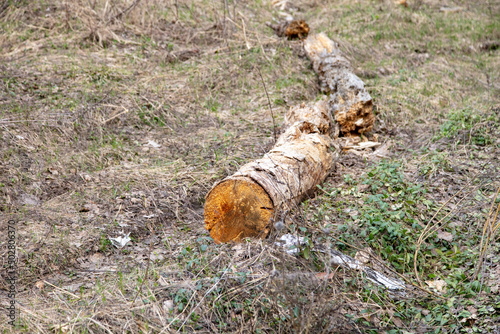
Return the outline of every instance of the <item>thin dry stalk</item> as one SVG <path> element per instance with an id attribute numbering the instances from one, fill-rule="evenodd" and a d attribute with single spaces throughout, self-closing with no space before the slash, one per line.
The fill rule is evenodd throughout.
<path id="1" fill-rule="evenodd" d="M 274 143 L 276 145 L 277 137 L 276 127 L 274 115 L 272 108 L 271 100 L 270 100 L 266 85 L 260 70 L 257 66 L 257 70 L 261 79 L 267 98 L 269 105 L 269 107 L 273 124 Z"/>
<path id="2" fill-rule="evenodd" d="M 150 229 L 152 236 L 149 247 L 148 252 L 147 264 L 146 268 L 146 272 L 144 278 L 141 283 L 140 287 L 139 287 L 137 292 L 134 298 L 131 303 L 132 305 L 136 302 L 135 301 L 139 295 L 145 282 L 147 281 L 148 277 L 149 269 L 151 260 L 151 256 L 153 244 L 154 236 L 155 236 L 154 229 L 150 227 Z"/>
<path id="3" fill-rule="evenodd" d="M 131 5 L 114 16 L 108 20 L 107 20 L 106 24 L 108 24 L 113 21 L 120 18 L 125 14 L 134 8 L 140 1 L 141 0 L 135 0 Z"/>
<path id="4" fill-rule="evenodd" d="M 417 281 L 422 289 L 424 287 L 418 273 L 417 264 L 418 254 L 423 243 L 428 237 L 438 229 L 442 227 L 442 223 L 455 211 L 452 210 L 435 224 L 431 225 L 432 221 L 436 218 L 443 208 L 445 208 L 450 201 L 455 198 L 474 181 L 479 174 L 479 171 L 468 183 L 449 198 L 437 211 L 432 217 L 429 221 L 424 229 L 420 235 L 416 245 L 416 249 L 414 255 L 414 271 Z M 459 204 L 468 197 L 468 195 L 478 187 L 474 187 L 460 199 L 455 208 L 458 208 Z"/>
<path id="5" fill-rule="evenodd" d="M 486 223 L 484 224 L 480 246 L 480 251 L 479 260 L 476 271 L 473 277 L 473 281 L 477 278 L 481 270 L 484 259 L 485 259 L 487 250 L 491 241 L 494 240 L 495 236 L 500 225 L 500 221 L 496 223 L 500 210 L 500 202 L 498 205 L 493 219 L 491 219 L 493 215 L 493 211 L 495 206 L 496 201 L 500 192 L 500 186 L 499 186 L 493 199 L 491 205 Z"/>

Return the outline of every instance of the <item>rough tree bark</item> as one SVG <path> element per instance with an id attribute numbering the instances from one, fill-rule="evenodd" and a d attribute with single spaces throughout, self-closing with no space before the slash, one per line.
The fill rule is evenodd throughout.
<path id="1" fill-rule="evenodd" d="M 304 43 L 305 50 L 318 74 L 323 89 L 330 94 L 330 99 L 294 107 L 287 112 L 285 119 L 285 131 L 278 139 L 273 149 L 262 158 L 244 165 L 233 175 L 216 184 L 206 196 L 205 211 L 205 227 L 217 243 L 240 240 L 246 237 L 266 237 L 271 227 L 271 219 L 277 213 L 295 206 L 327 176 L 340 152 L 340 148 L 333 142 L 340 132 L 347 137 L 368 132 L 372 128 L 374 119 L 370 94 L 365 91 L 363 82 L 351 72 L 351 68 L 348 61 L 340 55 L 336 45 L 323 34 L 307 37 Z"/>
<path id="2" fill-rule="evenodd" d="M 337 45 L 323 33 L 309 36 L 305 41 L 304 46 L 305 50 L 313 65 L 314 70 L 318 73 L 321 89 L 325 92 L 330 94 L 329 103 L 335 120 L 339 125 L 341 134 L 345 136 L 353 136 L 366 133 L 372 130 L 375 118 L 372 109 L 372 99 L 369 93 L 365 90 L 363 81 L 352 72 L 352 68 L 348 60 L 341 55 Z"/>
<path id="3" fill-rule="evenodd" d="M 287 114 L 285 120 L 287 129 L 278 139 L 273 149 L 262 158 L 249 163 L 240 168 L 236 173 L 214 186 L 207 196 L 205 207 L 205 226 L 210 232 L 213 239 L 217 242 L 237 241 L 245 237 L 265 236 L 269 230 L 268 224 L 275 211 L 287 207 L 291 208 L 300 201 L 305 194 L 312 189 L 326 177 L 332 166 L 335 152 L 330 149 L 332 142 L 331 136 L 332 124 L 332 117 L 325 100 L 311 104 L 292 108 Z"/>

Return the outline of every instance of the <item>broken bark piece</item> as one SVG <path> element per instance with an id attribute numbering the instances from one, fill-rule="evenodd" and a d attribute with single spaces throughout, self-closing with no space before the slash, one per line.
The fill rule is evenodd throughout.
<path id="1" fill-rule="evenodd" d="M 335 120 L 340 127 L 340 132 L 345 136 L 356 136 L 360 134 L 366 133 L 372 130 L 375 119 L 372 109 L 373 105 L 371 96 L 365 89 L 363 81 L 353 73 L 353 70 L 348 60 L 342 56 L 336 43 L 331 40 L 323 33 L 319 33 L 308 37 L 304 42 L 304 46 L 306 53 L 313 63 L 314 70 L 318 73 L 321 89 L 325 92 L 330 94 L 329 104 Z"/>
<path id="2" fill-rule="evenodd" d="M 308 36 L 310 29 L 307 23 L 303 20 L 292 20 L 294 21 L 289 21 L 276 24 L 268 24 L 276 33 L 280 37 L 286 36 L 289 39 L 295 39 L 297 38 L 303 40 Z"/>
<path id="3" fill-rule="evenodd" d="M 338 150 L 332 152 L 331 147 L 332 117 L 326 101 L 322 100 L 313 104 L 297 106 L 290 109 L 286 115 L 285 122 L 287 129 L 278 139 L 272 150 L 261 158 L 243 166 L 235 173 L 214 186 L 206 196 L 205 211 L 205 227 L 217 243 L 240 240 L 247 237 L 265 237 L 269 231 L 271 220 L 275 212 L 292 208 L 297 204 L 312 190 L 325 179 L 331 169 Z"/>
<path id="4" fill-rule="evenodd" d="M 287 36 L 289 40 L 290 39 L 298 38 L 302 40 L 303 39 L 305 39 L 308 35 L 310 29 L 309 28 L 308 24 L 303 20 L 297 20 L 289 23 L 285 30 L 285 36 Z"/>
<path id="5" fill-rule="evenodd" d="M 399 292 L 404 296 L 405 285 L 403 281 L 393 278 L 387 276 L 365 265 L 369 262 L 371 257 L 370 252 L 365 250 L 361 252 L 363 256 L 356 255 L 355 259 L 337 250 L 329 249 L 328 250 L 321 246 L 316 246 L 311 250 L 330 254 L 330 263 L 339 266 L 350 269 L 363 271 L 368 279 L 378 285 L 384 286 L 387 289 Z M 301 247 L 307 243 L 305 238 L 290 234 L 284 234 L 275 243 L 275 245 L 283 247 L 288 254 L 295 255 L 299 253 Z M 325 273 L 320 273 L 316 275 L 324 279 L 328 277 Z"/>
<path id="6" fill-rule="evenodd" d="M 364 265 L 359 261 L 351 257 L 336 250 L 330 249 L 330 263 L 338 265 L 350 269 L 363 271 L 368 279 L 378 285 L 383 286 L 390 290 L 402 292 L 404 296 L 405 285 L 404 282 L 399 279 L 392 278 L 385 275 L 371 268 Z"/>

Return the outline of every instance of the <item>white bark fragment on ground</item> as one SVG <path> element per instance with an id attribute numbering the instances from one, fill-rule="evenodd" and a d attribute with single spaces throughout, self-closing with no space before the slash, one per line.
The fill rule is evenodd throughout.
<path id="1" fill-rule="evenodd" d="M 405 286 L 403 281 L 397 279 L 391 278 L 369 267 L 363 265 L 357 260 L 336 250 L 330 250 L 331 260 L 330 258 L 331 263 L 347 268 L 364 272 L 366 276 L 369 280 L 390 290 L 397 291 L 405 290 Z"/>
<path id="2" fill-rule="evenodd" d="M 389 277 L 369 267 L 364 265 L 359 261 L 337 250 L 333 250 L 329 249 L 330 259 L 330 263 L 345 268 L 353 270 L 362 271 L 370 281 L 378 285 L 383 286 L 389 290 L 394 291 L 405 291 L 405 285 L 403 281 Z M 284 234 L 274 243 L 277 245 L 283 247 L 288 254 L 295 255 L 299 253 L 301 246 L 305 245 L 306 241 L 305 237 L 295 236 L 291 234 Z M 319 251 L 316 248 L 312 250 Z"/>
<path id="3" fill-rule="evenodd" d="M 300 250 L 300 246 L 304 245 L 306 241 L 304 237 L 294 236 L 290 234 L 283 234 L 275 243 L 275 245 L 279 246 L 284 248 L 287 253 L 293 255 L 298 254 Z"/>
<path id="4" fill-rule="evenodd" d="M 108 238 L 115 247 L 120 249 L 124 247 L 131 239 L 129 236 L 130 235 L 130 231 L 128 234 L 114 238 L 108 237 Z"/>

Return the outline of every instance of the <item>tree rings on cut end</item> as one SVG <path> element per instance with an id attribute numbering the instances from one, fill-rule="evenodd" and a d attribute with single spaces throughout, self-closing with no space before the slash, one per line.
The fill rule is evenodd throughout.
<path id="1" fill-rule="evenodd" d="M 274 211 L 272 200 L 263 188 L 258 184 L 249 178 L 241 177 L 226 179 L 215 186 L 207 196 L 204 210 L 205 222 L 205 228 L 209 231 L 212 238 L 218 243 L 233 241 L 239 241 L 247 237 L 259 237 L 264 238 L 269 232 L 269 223 Z"/>

